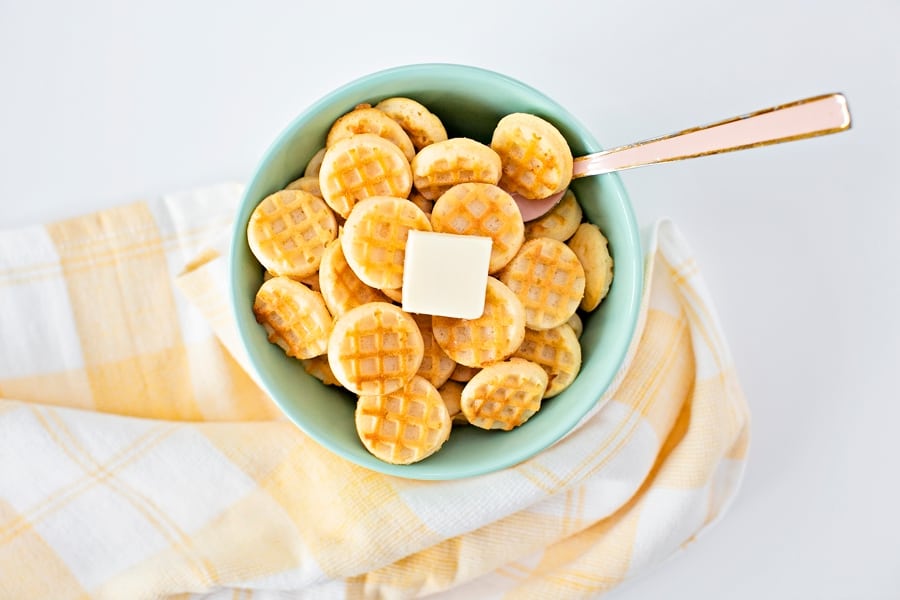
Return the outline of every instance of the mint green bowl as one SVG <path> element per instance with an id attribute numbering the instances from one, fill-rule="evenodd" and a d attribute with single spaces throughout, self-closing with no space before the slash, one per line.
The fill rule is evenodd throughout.
<path id="1" fill-rule="evenodd" d="M 424 64 L 399 67 L 369 75 L 343 86 L 315 103 L 289 124 L 266 153 L 246 188 L 236 219 L 230 259 L 231 300 L 241 339 L 256 373 L 266 391 L 297 426 L 323 446 L 350 461 L 379 472 L 412 479 L 443 480 L 480 475 L 514 465 L 537 454 L 564 436 L 599 400 L 623 362 L 637 323 L 642 285 L 643 262 L 635 216 L 621 181 L 615 174 L 583 178 L 571 184 L 589 221 L 598 225 L 608 238 L 615 263 L 615 278 L 609 294 L 599 308 L 585 319 L 582 342 L 583 362 L 580 374 L 564 393 L 545 401 L 540 411 L 525 424 L 510 432 L 486 431 L 473 427 L 455 427 L 441 451 L 413 465 L 393 465 L 380 461 L 366 451 L 357 436 L 354 423 L 355 398 L 347 392 L 325 386 L 305 372 L 301 364 L 267 341 L 265 331 L 255 321 L 251 306 L 264 273 L 246 243 L 246 228 L 252 211 L 262 199 L 300 176 L 312 155 L 324 145 L 325 136 L 332 122 L 361 102 L 372 103 L 394 95 L 415 98 L 440 117 L 451 137 L 466 136 L 488 144 L 496 122 L 510 112 L 529 112 L 553 122 L 568 140 L 575 157 L 602 149 L 593 137 L 569 112 L 548 97 L 521 82 L 487 70 L 460 65 Z"/>

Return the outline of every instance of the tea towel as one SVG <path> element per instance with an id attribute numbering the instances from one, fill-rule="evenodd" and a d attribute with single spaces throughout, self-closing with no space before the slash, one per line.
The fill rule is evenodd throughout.
<path id="1" fill-rule="evenodd" d="M 456 481 L 424 482 L 381 475 L 348 462 L 317 445 L 285 418 L 248 375 L 227 300 L 227 241 L 242 186 L 225 184 L 138 202 L 70 220 L 0 233 L 0 598 L 107 599 L 180 598 L 594 598 L 684 548 L 723 514 L 739 487 L 749 442 L 749 416 L 723 334 L 692 254 L 673 223 L 658 222 L 647 253 L 646 279 L 639 326 L 626 366 L 597 407 L 570 435 L 530 460 L 498 472 Z"/>

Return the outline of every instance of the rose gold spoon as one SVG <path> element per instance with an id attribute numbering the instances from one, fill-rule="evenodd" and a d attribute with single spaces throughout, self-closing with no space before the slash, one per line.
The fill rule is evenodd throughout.
<path id="1" fill-rule="evenodd" d="M 598 175 L 653 164 L 670 162 L 814 137 L 839 132 L 851 127 L 851 119 L 846 99 L 842 94 L 827 94 L 780 105 L 706 125 L 687 129 L 676 133 L 583 156 L 574 160 L 572 178 Z M 565 191 L 541 199 L 530 200 L 513 193 L 525 221 L 530 221 L 543 215 L 559 202 Z"/>

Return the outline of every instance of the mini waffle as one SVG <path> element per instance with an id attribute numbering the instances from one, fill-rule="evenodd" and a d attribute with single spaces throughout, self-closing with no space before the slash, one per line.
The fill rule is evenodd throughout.
<path id="1" fill-rule="evenodd" d="M 337 317 L 354 308 L 370 302 L 387 302 L 385 296 L 375 289 L 366 285 L 355 274 L 344 257 L 340 241 L 336 239 L 327 246 L 323 255 L 318 275 L 318 280 L 325 303 L 333 316 Z"/>
<path id="2" fill-rule="evenodd" d="M 319 180 L 317 176 L 304 176 L 291 182 L 283 189 L 288 190 L 299 190 L 307 192 L 317 197 L 322 198 L 322 194 L 319 184 Z"/>
<path id="3" fill-rule="evenodd" d="M 427 215 L 431 216 L 435 202 L 435 201 L 427 199 L 414 189 L 409 196 L 409 200 L 411 201 Z"/>
<path id="4" fill-rule="evenodd" d="M 379 109 L 366 106 L 354 110 L 338 119 L 332 126 L 326 138 L 326 148 L 330 148 L 339 141 L 358 134 L 374 134 L 394 144 L 401 150 L 408 161 L 412 161 L 415 154 L 415 149 L 411 140 L 400 124 Z"/>
<path id="5" fill-rule="evenodd" d="M 531 239 L 545 237 L 564 242 L 574 234 L 582 220 L 582 210 L 572 190 L 567 190 L 562 199 L 553 209 L 543 216 L 526 224 L 525 229 L 525 239 Z"/>
<path id="6" fill-rule="evenodd" d="M 387 298 L 396 303 L 402 303 L 402 288 L 396 288 L 392 289 L 388 288 L 389 289 L 380 289 L 381 293 L 385 295 Z"/>
<path id="7" fill-rule="evenodd" d="M 318 177 L 322 163 L 327 148 L 322 148 L 316 152 L 307 164 L 304 171 L 304 176 L 311 176 Z"/>
<path id="8" fill-rule="evenodd" d="M 394 464 L 409 464 L 422 460 L 440 449 L 450 435 L 451 423 L 449 414 L 440 395 L 433 385 L 421 377 L 414 377 L 409 383 L 399 390 L 383 395 L 361 395 L 358 400 L 355 415 L 356 428 L 360 439 L 368 451 L 380 460 Z"/>
<path id="9" fill-rule="evenodd" d="M 392 304 L 380 302 L 373 302 L 352 309 L 336 319 L 328 343 L 328 360 L 335 377 L 345 388 L 357 394 L 382 395 L 401 389 L 414 376 L 421 364 L 424 351 L 424 345 L 421 333 L 411 316 Z"/>
<path id="10" fill-rule="evenodd" d="M 446 130 L 438 117 L 432 113 L 424 106 L 412 99 L 400 97 L 386 99 L 376 104 L 375 108 L 383 112 L 400 125 L 408 135 L 417 151 L 431 144 L 446 140 L 447 136 Z"/>
<path id="11" fill-rule="evenodd" d="M 580 338 L 583 332 L 583 323 L 579 315 L 575 312 L 566 323 L 568 325 L 572 328 L 577 338 Z"/>
<path id="12" fill-rule="evenodd" d="M 319 175 L 320 186 L 325 202 L 341 216 L 346 219 L 355 204 L 360 200 L 374 196 L 389 196 L 406 198 L 411 190 L 412 180 L 409 162 L 396 145 L 374 134 L 358 134 L 342 140 L 329 147 L 325 154 Z"/>
<path id="13" fill-rule="evenodd" d="M 392 197 L 373 197 L 359 202 L 346 221 L 340 239 L 345 257 L 355 274 L 366 284 L 377 289 L 396 289 L 402 287 L 406 242 L 409 230 L 432 231 L 428 217 L 412 203 L 405 199 Z"/>
<path id="14" fill-rule="evenodd" d="M 467 420 L 472 424 L 483 429 L 495 429 L 510 430 L 524 423 L 540 409 L 542 399 L 548 380 L 547 373 L 538 365 L 532 362 L 518 359 L 491 364 L 476 375 L 464 387 L 461 398 L 461 409 Z"/>
<path id="15" fill-rule="evenodd" d="M 327 356 L 322 355 L 311 358 L 302 360 L 303 366 L 307 373 L 320 380 L 326 385 L 340 387 L 340 382 L 334 376 L 328 362 Z"/>
<path id="16" fill-rule="evenodd" d="M 500 120 L 493 133 L 491 146 L 500 156 L 503 166 L 503 173 L 499 185 L 510 193 L 516 193 L 527 199 L 541 199 L 563 190 L 570 184 L 573 168 L 573 159 L 571 151 L 564 137 L 553 125 L 534 115 L 523 113 L 513 113 Z"/>
<path id="17" fill-rule="evenodd" d="M 483 183 L 464 183 L 452 187 L 435 202 L 431 218 L 432 228 L 437 232 L 488 237 L 492 239 L 489 273 L 494 273 L 507 264 L 516 255 L 524 240 L 524 225 L 521 214 L 513 198 L 506 192 L 495 185 Z"/>
<path id="18" fill-rule="evenodd" d="M 583 297 L 585 286 L 585 274 L 581 264 L 573 251 L 563 243 L 549 238 L 538 238 L 526 242 L 515 257 L 499 275 L 500 280 L 509 287 L 519 299 L 524 307 L 526 316 L 526 326 L 533 329 L 550 329 L 566 322 L 576 310 Z"/>
<path id="19" fill-rule="evenodd" d="M 451 187 L 460 183 L 477 182 L 497 184 L 501 175 L 501 163 L 499 155 L 488 146 L 467 138 L 454 138 L 426 146 L 416 155 L 411 164 L 414 186 L 427 199 L 435 200 Z"/>
<path id="20" fill-rule="evenodd" d="M 596 225 L 585 223 L 580 225 L 568 244 L 579 260 L 584 268 L 586 280 L 584 297 L 581 302 L 581 308 L 586 311 L 593 311 L 607 295 L 613 278 L 613 260 L 609 253 L 607 240 Z"/>
<path id="21" fill-rule="evenodd" d="M 281 347 L 287 355 L 301 359 L 310 358 L 321 355 L 326 352 L 329 336 L 332 329 L 332 319 L 320 294 L 312 291 L 302 284 L 286 277 L 274 277 L 264 283 L 257 292 L 253 308 L 256 319 L 266 330 L 269 341 Z"/>
<path id="22" fill-rule="evenodd" d="M 525 323 L 525 312 L 519 299 L 504 284 L 492 277 L 488 276 L 484 311 L 481 317 L 473 320 L 438 316 L 432 316 L 433 334 L 439 345 L 449 357 L 458 363 L 472 367 L 483 367 L 487 364 L 505 359 L 515 351 L 524 339 Z"/>
<path id="23" fill-rule="evenodd" d="M 573 382 L 581 367 L 581 348 L 575 333 L 569 325 L 564 324 L 552 329 L 539 331 L 526 329 L 525 339 L 514 355 L 515 357 L 525 359 L 538 364 L 545 370 L 548 376 L 548 383 L 544 397 L 548 398 L 557 395 Z"/>
<path id="24" fill-rule="evenodd" d="M 305 285 L 313 291 L 320 292 L 321 290 L 319 284 L 319 276 L 317 271 L 316 273 L 299 278 L 292 277 L 290 278 Z M 263 275 L 263 282 L 278 276 L 270 271 L 266 270 Z"/>
<path id="25" fill-rule="evenodd" d="M 253 254 L 264 267 L 275 274 L 299 278 L 315 273 L 319 266 L 325 245 L 336 237 L 337 229 L 335 216 L 322 199 L 300 190 L 278 191 L 263 199 L 250 216 L 247 231 L 248 243 Z"/>
<path id="26" fill-rule="evenodd" d="M 464 387 L 463 383 L 449 380 L 437 389 L 447 408 L 453 425 L 468 425 L 469 423 L 461 411 L 461 395 Z"/>
<path id="27" fill-rule="evenodd" d="M 457 364 L 453 372 L 451 373 L 450 380 L 463 383 L 468 382 L 476 373 L 480 371 L 480 368 L 475 367 L 471 367 L 457 363 Z"/>
<path id="28" fill-rule="evenodd" d="M 417 374 L 426 379 L 436 387 L 442 386 L 449 378 L 456 366 L 455 362 L 447 356 L 434 339 L 432 329 L 432 317 L 428 315 L 413 314 L 413 317 L 418 326 L 423 338 L 424 348 L 423 360 Z"/>

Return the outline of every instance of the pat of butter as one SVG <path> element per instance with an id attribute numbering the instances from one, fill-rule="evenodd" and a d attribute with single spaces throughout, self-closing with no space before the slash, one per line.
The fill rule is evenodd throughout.
<path id="1" fill-rule="evenodd" d="M 410 230 L 406 242 L 402 292 L 402 309 L 408 312 L 468 319 L 474 319 L 483 316 L 492 239 L 487 237 L 428 232 Z"/>

